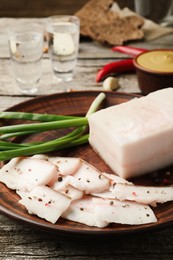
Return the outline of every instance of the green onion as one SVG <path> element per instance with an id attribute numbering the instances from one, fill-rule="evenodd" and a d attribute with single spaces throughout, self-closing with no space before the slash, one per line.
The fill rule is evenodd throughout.
<path id="1" fill-rule="evenodd" d="M 4 140 L 9 139 L 13 137 L 15 137 L 23 135 L 28 135 L 36 133 L 40 133 L 40 131 L 36 132 L 37 131 L 22 131 L 20 132 L 14 132 L 6 134 L 4 134 L 0 136 L 0 140 Z"/>
<path id="2" fill-rule="evenodd" d="M 76 127 L 83 126 L 88 124 L 87 118 L 74 118 L 76 119 L 71 119 L 56 121 L 40 123 L 28 124 L 12 125 L 8 126 L 4 126 L 0 127 L 0 134 L 4 134 L 16 132 L 33 131 L 31 132 L 39 131 L 41 132 L 46 131 L 59 129 L 72 127 Z"/>
<path id="3" fill-rule="evenodd" d="M 51 141 L 40 143 L 42 144 L 33 144 L 32 146 L 24 147 L 23 147 L 19 149 L 13 149 L 1 152 L 0 150 L 0 160 L 7 160 L 11 159 L 15 157 L 30 155 L 41 153 L 49 152 L 65 148 L 65 146 L 74 140 L 78 137 L 80 133 L 73 136 L 70 136 L 66 135 L 66 138 L 59 138 Z"/>
<path id="4" fill-rule="evenodd" d="M 88 110 L 87 115 L 86 113 L 86 117 L 87 117 L 91 114 L 95 112 L 99 109 L 101 104 L 106 97 L 107 96 L 103 93 L 100 93 L 95 99 L 92 103 Z"/>
<path id="5" fill-rule="evenodd" d="M 0 150 L 3 151 L 4 150 L 17 149 L 22 147 L 22 145 L 20 144 L 13 143 L 0 141 Z"/>
<path id="6" fill-rule="evenodd" d="M 60 115 L 44 114 L 33 113 L 21 112 L 13 112 L 3 111 L 5 112 L 0 112 L 0 119 L 15 119 L 26 120 L 39 121 L 46 122 L 55 121 L 71 119 L 76 118 L 80 118 L 76 116 L 64 116 Z"/>
<path id="7" fill-rule="evenodd" d="M 24 143 L 20 144 L 8 141 L 0 141 L 0 160 L 2 161 L 9 160 L 15 157 L 32 155 L 40 153 L 45 153 L 67 148 L 74 147 L 88 142 L 89 134 L 86 134 L 86 130 L 88 129 L 88 121 L 87 117 L 91 114 L 97 111 L 105 97 L 105 93 L 100 93 L 95 99 L 91 105 L 85 117 L 69 116 L 60 116 L 44 114 L 44 115 L 34 113 L 14 112 L 0 112 L 0 118 L 31 120 L 36 121 L 41 121 L 41 123 L 32 123 L 4 126 L 0 127 L 0 138 L 5 140 L 12 137 L 21 135 L 32 134 L 52 130 L 56 130 L 64 128 L 69 128 L 73 127 L 75 129 L 69 133 L 63 136 L 53 140 L 40 142 Z"/>

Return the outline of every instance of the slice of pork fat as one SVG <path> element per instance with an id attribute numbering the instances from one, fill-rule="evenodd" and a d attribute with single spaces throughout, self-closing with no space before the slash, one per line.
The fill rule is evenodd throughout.
<path id="1" fill-rule="evenodd" d="M 99 218 L 96 217 L 95 210 L 95 205 L 92 199 L 92 197 L 88 196 L 78 200 L 72 201 L 71 205 L 70 206 L 62 215 L 63 218 L 76 222 L 88 225 L 89 226 L 95 226 L 101 228 L 102 228 L 108 225 L 108 223 L 104 221 L 100 221 Z"/>
<path id="2" fill-rule="evenodd" d="M 110 181 L 107 177 L 103 176 L 101 172 L 91 165 L 86 162 L 82 160 L 81 161 L 81 165 L 78 170 L 74 173 L 70 175 L 62 176 L 60 175 L 56 182 L 52 183 L 52 182 L 48 185 L 52 188 L 59 191 L 62 191 L 66 189 L 68 185 L 70 185 L 77 189 L 86 193 L 87 194 L 94 192 L 102 192 L 108 189 L 110 185 Z"/>
<path id="3" fill-rule="evenodd" d="M 102 173 L 103 175 L 111 180 L 111 184 L 108 191 L 103 192 L 99 193 L 93 193 L 91 194 L 97 197 L 113 199 L 117 199 L 121 201 L 129 200 L 132 201 L 136 201 L 137 203 L 148 204 L 152 206 L 156 206 L 156 203 L 164 203 L 168 201 L 172 201 L 173 199 L 173 186 L 156 187 L 148 186 L 138 186 L 133 184 L 133 183 L 126 180 L 115 175 L 106 173 Z"/>
<path id="4" fill-rule="evenodd" d="M 173 153 L 173 102 L 172 104 L 173 96 L 173 88 L 167 88 L 151 93 L 147 96 L 139 98 L 136 98 L 127 102 L 104 109 L 94 113 L 88 117 L 90 130 L 89 142 L 93 148 L 113 171 L 123 178 L 128 178 L 144 174 L 164 167 L 172 163 Z"/>
<path id="5" fill-rule="evenodd" d="M 122 202 L 117 200 L 111 200 L 107 199 L 107 200 L 99 198 L 98 198 L 93 199 L 93 200 L 95 204 L 95 211 L 97 218 L 101 221 L 105 221 L 109 223 L 116 223 L 133 225 L 137 225 L 157 222 L 157 220 L 153 212 L 149 206 L 132 202 L 126 201 Z"/>
<path id="6" fill-rule="evenodd" d="M 5 164 L 1 170 L 0 168 L 0 181 L 4 183 L 8 187 L 12 189 L 22 190 L 24 191 L 28 190 L 29 191 L 34 187 L 38 185 L 45 185 L 48 183 L 57 176 L 57 167 L 53 164 L 50 162 L 41 159 L 29 157 L 19 157 L 12 159 L 9 163 Z"/>
<path id="7" fill-rule="evenodd" d="M 70 185 L 68 185 L 65 189 L 60 191 L 60 193 L 67 195 L 72 199 L 70 200 L 74 200 L 82 198 L 84 194 L 84 192 L 78 189 L 77 189 Z"/>
<path id="8" fill-rule="evenodd" d="M 109 189 L 110 181 L 109 179 L 102 175 L 102 173 L 97 169 L 93 166 L 82 160 L 82 163 L 79 169 L 72 175 L 70 180 L 70 184 L 76 188 L 83 191 L 87 194 L 89 194 L 93 192 L 101 192 L 106 190 Z"/>
<path id="9" fill-rule="evenodd" d="M 140 204 L 133 202 L 123 202 L 116 200 L 111 200 L 107 199 L 107 200 L 99 198 L 94 198 L 90 196 L 72 202 L 68 210 L 63 213 L 62 217 L 66 219 L 85 224 L 91 226 L 95 226 L 101 228 L 106 226 L 110 223 L 118 223 L 123 224 L 136 225 L 156 222 L 157 220 L 153 212 L 149 206 Z"/>
<path id="10" fill-rule="evenodd" d="M 69 175 L 73 174 L 78 170 L 81 165 L 81 160 L 80 158 L 70 157 L 48 157 L 48 161 L 52 162 L 54 164 L 58 167 L 58 170 L 61 175 Z"/>
<path id="11" fill-rule="evenodd" d="M 63 176 L 72 174 L 78 170 L 78 169 L 81 165 L 81 160 L 80 158 L 72 157 L 61 157 L 57 156 L 55 157 L 49 156 L 42 154 L 38 154 L 31 157 L 36 158 L 37 158 L 46 160 L 51 162 L 55 165 L 56 165 L 59 172 Z"/>
<path id="12" fill-rule="evenodd" d="M 116 197 L 117 199 L 122 200 L 126 200 L 135 201 L 140 203 L 147 204 L 154 206 L 156 206 L 156 203 L 164 203 L 168 201 L 172 201 L 173 199 L 173 186 L 161 187 L 148 187 L 132 185 L 117 184 L 112 186 L 111 191 L 113 195 L 114 199 Z"/>
<path id="13" fill-rule="evenodd" d="M 124 184 L 133 185 L 133 183 L 128 181 L 125 179 L 118 176 L 114 174 L 110 174 L 105 172 L 102 172 L 102 175 L 111 180 L 111 187 L 115 182 L 115 184 L 119 183 L 120 184 Z"/>
<path id="14" fill-rule="evenodd" d="M 28 211 L 30 214 L 34 214 L 40 217 L 45 219 L 50 222 L 54 224 L 57 221 L 64 211 L 66 211 L 70 205 L 71 201 L 68 197 L 46 186 L 36 186 L 29 192 L 21 192 L 17 193 L 23 198 L 18 202 L 25 206 Z"/>

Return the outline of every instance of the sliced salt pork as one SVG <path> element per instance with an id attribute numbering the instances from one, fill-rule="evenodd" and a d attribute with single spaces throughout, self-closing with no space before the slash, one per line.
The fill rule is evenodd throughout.
<path id="1" fill-rule="evenodd" d="M 93 192 L 92 195 L 97 197 L 104 198 L 113 199 L 117 198 L 112 191 L 112 190 L 116 184 L 123 184 L 124 186 L 129 185 L 133 185 L 133 183 L 126 180 L 114 174 L 110 174 L 108 173 L 102 172 L 102 175 L 108 178 L 109 180 L 110 178 L 110 185 L 108 189 L 109 190 L 106 190 L 102 192 Z"/>
<path id="2" fill-rule="evenodd" d="M 58 170 L 61 175 L 69 175 L 73 174 L 78 170 L 81 165 L 81 160 L 80 158 L 70 157 L 48 157 L 48 161 L 52 162 L 54 164 L 58 167 Z"/>
<path id="3" fill-rule="evenodd" d="M 57 221 L 64 211 L 68 210 L 67 209 L 70 205 L 71 201 L 68 197 L 61 194 L 61 193 L 57 192 L 46 186 L 36 186 L 32 191 L 25 193 L 19 192 L 19 195 L 23 198 L 18 202 L 20 203 L 26 207 L 26 208 L 30 214 L 34 214 L 54 224 Z"/>
<path id="4" fill-rule="evenodd" d="M 36 154 L 38 155 L 34 155 L 33 158 L 43 159 L 51 162 L 56 165 L 58 170 L 59 174 L 64 176 L 66 175 L 70 175 L 75 173 L 75 171 L 77 171 L 81 165 L 81 160 L 80 158 L 72 157 L 64 157 L 54 156 L 56 157 L 50 156 L 52 157 L 42 154 Z"/>
<path id="5" fill-rule="evenodd" d="M 84 161 L 82 161 L 82 163 L 79 169 L 71 176 L 70 183 L 71 185 L 80 190 L 85 191 L 86 194 L 89 194 L 93 192 L 101 192 L 107 190 L 109 186 L 110 182 L 111 181 L 101 174 L 101 172 L 91 165 Z"/>
<path id="6" fill-rule="evenodd" d="M 22 198 L 26 197 L 29 193 L 29 191 L 16 190 L 16 194 L 17 194 Z"/>
<path id="7" fill-rule="evenodd" d="M 116 184 L 111 187 L 111 191 L 114 198 L 116 197 L 117 199 L 122 200 L 126 200 L 135 201 L 139 203 L 148 204 L 149 204 L 155 207 L 156 203 L 164 203 L 168 201 L 172 201 L 173 199 L 173 186 L 159 187 L 150 187 L 142 186 L 130 185 Z"/>
<path id="8" fill-rule="evenodd" d="M 173 152 L 173 92 L 173 88 L 167 88 L 151 93 L 147 96 L 133 99 L 127 102 L 104 109 L 92 114 L 88 117 L 90 130 L 90 134 L 89 141 L 94 150 L 98 153 L 108 166 L 118 175 L 124 179 L 140 175 L 162 168 L 168 165 L 172 164 Z"/>
<path id="9" fill-rule="evenodd" d="M 90 194 L 93 195 L 93 196 L 105 199 L 115 199 L 116 198 L 114 194 L 109 190 L 107 191 L 95 193 Z"/>
<path id="10" fill-rule="evenodd" d="M 104 199 L 98 198 L 93 199 L 93 200 L 95 204 L 95 212 L 99 221 L 105 221 L 109 223 L 116 223 L 133 225 L 137 225 L 157 222 L 156 216 L 149 206 L 140 204 L 133 202 L 123 202 L 116 200 Z"/>
<path id="11" fill-rule="evenodd" d="M 79 199 L 83 197 L 84 192 L 78 189 L 77 189 L 70 185 L 69 185 L 64 189 L 59 191 L 63 194 L 67 195 L 72 199 L 70 200 L 74 200 Z"/>
<path id="12" fill-rule="evenodd" d="M 133 183 L 128 181 L 125 179 L 118 176 L 117 175 L 104 172 L 102 172 L 102 175 L 111 180 L 111 185 L 116 184 L 118 183 L 123 184 L 133 185 Z"/>
<path id="13" fill-rule="evenodd" d="M 70 182 L 71 178 L 71 176 L 64 176 L 58 175 L 58 178 L 54 180 L 54 178 L 50 183 L 49 181 L 48 186 L 57 191 L 61 191 L 66 189 Z"/>
<path id="14" fill-rule="evenodd" d="M 62 216 L 63 218 L 76 222 L 88 225 L 89 226 L 95 226 L 101 228 L 102 228 L 110 224 L 105 221 L 100 220 L 96 217 L 95 210 L 95 204 L 93 201 L 92 197 L 88 196 L 81 199 L 73 201 L 72 202 L 68 210 L 63 213 Z"/>
<path id="15" fill-rule="evenodd" d="M 57 167 L 53 164 L 50 162 L 41 159 L 29 157 L 19 157 L 13 159 L 8 163 L 1 168 L 0 171 L 0 181 L 4 183 L 8 187 L 12 189 L 16 189 L 25 191 L 26 190 L 30 191 L 32 188 L 38 185 L 45 185 L 51 181 L 51 180 L 57 176 Z"/>

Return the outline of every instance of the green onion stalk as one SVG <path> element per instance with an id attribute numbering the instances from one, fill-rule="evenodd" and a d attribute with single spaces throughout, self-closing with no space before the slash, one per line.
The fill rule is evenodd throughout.
<path id="1" fill-rule="evenodd" d="M 85 117 L 70 116 L 66 116 L 46 114 L 29 113 L 21 112 L 7 112 L 9 111 L 0 112 L 0 119 L 18 119 L 23 120 L 40 121 L 35 123 L 28 123 L 15 125 L 5 126 L 0 126 L 0 161 L 4 161 L 9 160 L 16 157 L 23 156 L 27 156 L 41 153 L 45 153 L 67 148 L 78 146 L 84 144 L 88 142 L 89 134 L 87 133 L 88 129 L 88 116 L 95 112 L 99 109 L 100 105 L 105 98 L 105 93 L 100 93 L 95 99 L 92 103 Z M 50 141 L 37 142 L 25 143 L 18 143 L 12 142 L 10 138 L 19 136 L 23 135 L 27 135 L 44 132 L 45 131 L 72 128 L 70 127 L 76 128 L 69 133 L 61 137 L 54 139 Z"/>

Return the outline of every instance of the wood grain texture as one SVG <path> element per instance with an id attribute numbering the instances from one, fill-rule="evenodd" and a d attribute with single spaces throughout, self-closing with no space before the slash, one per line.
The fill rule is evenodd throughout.
<path id="1" fill-rule="evenodd" d="M 172 260 L 173 254 L 173 228 L 166 228 L 160 231 L 133 235 L 134 236 L 129 236 L 117 237 L 113 239 L 92 239 L 88 240 L 62 237 L 52 233 L 42 232 L 40 230 L 34 229 L 29 226 L 16 223 L 3 216 L 0 216 L 1 227 L 0 228 L 1 233 L 0 237 L 1 241 L 0 246 L 0 259 L 6 260 L 9 259 L 61 259 L 68 260 L 72 259 L 79 260 L 97 260 L 95 259 L 103 260 L 107 259 L 124 260 L 164 260 Z"/>

